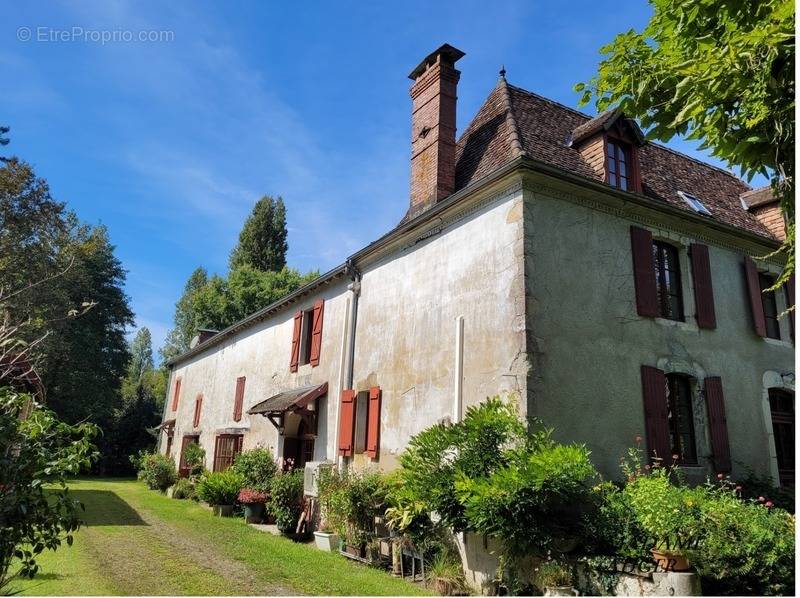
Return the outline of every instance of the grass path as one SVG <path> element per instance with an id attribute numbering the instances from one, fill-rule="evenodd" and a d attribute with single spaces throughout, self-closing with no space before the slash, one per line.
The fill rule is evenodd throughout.
<path id="1" fill-rule="evenodd" d="M 77 533 L 72 547 L 64 546 L 57 551 L 44 553 L 40 560 L 41 572 L 35 579 L 17 582 L 14 587 L 29 595 L 281 595 L 289 594 L 366 595 L 418 595 L 424 593 L 422 589 L 377 570 L 355 564 L 338 555 L 319 551 L 311 545 L 300 544 L 252 529 L 239 519 L 213 517 L 209 510 L 191 501 L 177 501 L 148 490 L 139 481 L 86 479 L 69 483 L 75 496 L 86 505 L 85 526 Z"/>

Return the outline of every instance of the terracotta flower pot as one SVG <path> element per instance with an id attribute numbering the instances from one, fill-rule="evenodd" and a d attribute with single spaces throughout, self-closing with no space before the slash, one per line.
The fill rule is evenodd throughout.
<path id="1" fill-rule="evenodd" d="M 690 565 L 686 556 L 679 551 L 674 551 L 657 548 L 652 548 L 651 552 L 659 568 L 664 571 L 684 572 L 690 570 Z"/>

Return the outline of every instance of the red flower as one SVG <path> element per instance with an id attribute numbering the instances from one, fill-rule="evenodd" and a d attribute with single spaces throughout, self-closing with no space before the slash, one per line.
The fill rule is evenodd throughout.
<path id="1" fill-rule="evenodd" d="M 243 504 L 249 504 L 266 503 L 268 498 L 267 494 L 259 491 L 245 488 L 240 491 L 238 497 L 239 502 Z"/>
<path id="2" fill-rule="evenodd" d="M 767 501 L 765 504 L 766 507 L 768 508 L 772 508 L 774 505 L 772 501 Z"/>
<path id="3" fill-rule="evenodd" d="M 672 457 L 673 461 L 677 461 L 679 459 L 679 455 L 677 454 L 673 454 Z"/>
<path id="4" fill-rule="evenodd" d="M 759 496 L 758 499 L 758 501 L 764 503 L 766 499 L 762 496 Z"/>
<path id="5" fill-rule="evenodd" d="M 725 477 L 723 473 L 718 473 L 717 475 L 717 479 L 721 480 Z"/>
<path id="6" fill-rule="evenodd" d="M 738 485 L 735 487 L 735 491 L 740 492 L 742 491 L 742 486 L 740 485 Z"/>

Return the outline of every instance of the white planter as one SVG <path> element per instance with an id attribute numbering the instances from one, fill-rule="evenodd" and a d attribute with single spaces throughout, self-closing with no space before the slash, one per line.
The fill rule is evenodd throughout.
<path id="1" fill-rule="evenodd" d="M 332 552 L 338 550 L 338 538 L 337 534 L 318 531 L 314 531 L 315 543 L 318 549 L 325 551 Z"/>

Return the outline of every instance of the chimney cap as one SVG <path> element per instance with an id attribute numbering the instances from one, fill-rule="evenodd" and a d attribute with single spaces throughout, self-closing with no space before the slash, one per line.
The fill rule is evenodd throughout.
<path id="1" fill-rule="evenodd" d="M 410 79 L 415 80 L 431 65 L 435 63 L 438 56 L 440 56 L 448 62 L 453 64 L 465 55 L 465 53 L 446 43 L 437 49 L 424 58 L 420 63 L 409 75 Z"/>

